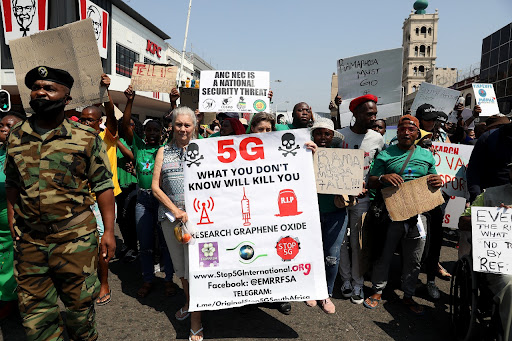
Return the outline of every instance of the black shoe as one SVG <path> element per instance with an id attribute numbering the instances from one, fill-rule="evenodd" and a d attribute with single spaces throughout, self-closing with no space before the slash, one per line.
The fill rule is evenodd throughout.
<path id="1" fill-rule="evenodd" d="M 282 313 L 282 314 L 289 315 L 291 311 L 291 306 L 290 302 L 279 302 L 277 307 L 278 311 Z"/>

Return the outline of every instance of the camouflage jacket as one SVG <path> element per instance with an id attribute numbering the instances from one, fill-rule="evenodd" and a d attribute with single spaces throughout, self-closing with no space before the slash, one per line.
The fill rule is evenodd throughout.
<path id="1" fill-rule="evenodd" d="M 65 119 L 61 125 L 44 135 L 44 139 L 33 129 L 34 123 L 32 117 L 12 128 L 7 143 L 7 155 L 5 165 L 6 187 L 16 188 L 20 193 L 15 207 L 15 219 L 21 218 L 35 224 L 53 223 L 70 218 L 86 210 L 94 201 L 89 191 L 89 185 L 92 192 L 99 192 L 113 188 L 112 175 L 104 143 L 94 130 L 78 123 Z"/>

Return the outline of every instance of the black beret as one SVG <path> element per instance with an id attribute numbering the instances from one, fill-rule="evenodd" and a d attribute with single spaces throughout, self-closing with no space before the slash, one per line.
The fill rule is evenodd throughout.
<path id="1" fill-rule="evenodd" d="M 51 81 L 56 83 L 61 84 L 71 89 L 73 85 L 74 81 L 73 77 L 65 70 L 57 69 L 45 66 L 39 66 L 34 68 L 27 73 L 25 77 L 25 84 L 30 90 L 37 79 L 38 80 L 44 80 Z"/>

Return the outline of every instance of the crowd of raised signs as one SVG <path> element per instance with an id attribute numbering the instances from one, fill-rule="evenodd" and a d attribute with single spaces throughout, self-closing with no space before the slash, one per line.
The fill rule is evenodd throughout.
<path id="1" fill-rule="evenodd" d="M 441 296 L 436 283 L 436 277 L 450 278 L 451 274 L 439 261 L 444 232 L 443 221 L 449 194 L 444 194 L 445 204 L 403 221 L 392 221 L 386 211 L 381 192 L 384 188 L 399 187 L 404 182 L 427 177 L 426 186 L 443 191 L 445 184 L 436 170 L 434 142 L 475 145 L 467 168 L 466 180 L 469 195 L 463 217 L 470 217 L 471 205 L 488 206 L 487 189 L 501 186 L 503 197 L 493 198 L 495 206 L 510 206 L 512 174 L 512 124 L 505 115 L 495 115 L 482 120 L 480 106 L 474 106 L 471 117 L 463 117 L 464 105 L 459 100 L 452 110 L 457 121 L 448 122 L 448 113 L 438 111 L 429 103 L 421 104 L 415 112 L 407 112 L 399 118 L 395 137 L 385 144 L 386 119 L 379 119 L 378 98 L 368 94 L 351 100 L 350 109 L 353 116 L 349 127 L 339 127 L 339 117 L 324 118 L 314 114 L 306 102 L 297 103 L 293 109 L 291 123 L 267 113 L 256 113 L 247 121 L 237 113 L 218 113 L 212 123 L 204 124 L 204 113 L 176 105 L 180 94 L 175 89 L 170 95 L 172 107 L 162 120 L 148 120 L 141 122 L 130 114 L 136 93 L 130 86 L 125 92 L 127 103 L 123 118 L 116 122 L 107 112 L 107 122 L 100 124 L 101 113 L 89 107 L 70 119 L 87 125 L 101 133 L 106 131 L 115 138 L 116 150 L 116 168 L 111 170 L 120 190 L 115 198 L 117 206 L 117 222 L 124 242 L 116 256 L 126 263 L 140 261 L 143 283 L 137 293 L 140 298 L 153 294 L 155 271 L 165 272 L 165 296 L 177 295 L 179 287 L 173 282 L 174 273 L 180 279 L 187 301 L 175 315 L 177 320 L 191 319 L 191 340 L 200 340 L 203 336 L 200 312 L 188 312 L 187 258 L 183 246 L 187 236 L 175 232 L 176 223 L 187 221 L 183 196 L 183 168 L 180 164 L 186 147 L 192 139 L 272 132 L 278 130 L 309 129 L 312 141 L 305 146 L 314 153 L 320 148 L 364 149 L 364 188 L 358 196 L 317 194 L 322 232 L 328 297 L 318 301 L 312 300 L 304 302 L 310 307 L 319 306 L 326 314 L 334 314 L 336 309 L 332 297 L 336 276 L 341 276 L 341 293 L 344 298 L 369 309 L 380 309 L 383 290 L 387 286 L 390 264 L 397 247 L 401 245 L 403 305 L 405 310 L 416 315 L 424 315 L 425 309 L 413 299 L 421 269 L 427 274 L 426 289 L 431 300 L 439 300 Z M 502 332 L 506 340 L 512 340 L 510 333 L 512 315 L 510 307 L 512 292 L 511 275 L 495 275 L 489 285 L 500 312 Z M 471 220 L 461 218 L 459 225 L 459 255 L 471 253 Z M 3 272 L 2 279 L 3 316 L 7 314 L 7 307 L 16 305 L 17 297 L 9 286 L 17 285 Z M 95 304 L 108 304 L 112 298 L 107 276 L 99 266 L 101 289 Z M 0 140 L 5 143 L 10 128 L 20 120 L 17 113 L 8 113 L 0 123 Z M 275 305 L 283 314 L 293 313 L 290 302 L 280 302 Z M 172 213 L 175 223 L 161 219 L 163 208 Z M 343 100 L 337 97 L 328 107 L 335 111 Z M 371 288 L 364 288 L 364 276 L 371 281 Z M 105 76 L 102 80 L 107 87 L 110 80 Z M 98 222 L 102 217 L 96 209 Z"/>

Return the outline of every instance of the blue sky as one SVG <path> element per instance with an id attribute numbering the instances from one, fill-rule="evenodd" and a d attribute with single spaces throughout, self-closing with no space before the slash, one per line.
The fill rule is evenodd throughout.
<path id="1" fill-rule="evenodd" d="M 192 50 L 218 69 L 270 71 L 270 79 L 283 81 L 270 84 L 274 91 L 274 108 L 277 103 L 279 110 L 291 109 L 296 102 L 307 101 L 315 111 L 328 112 L 331 76 L 336 70 L 336 61 L 341 58 L 375 51 L 400 47 L 402 43 L 402 25 L 412 9 L 414 1 L 385 0 L 350 1 L 322 0 L 312 1 L 290 0 L 193 0 L 187 46 L 187 51 Z M 512 0 L 437 0 L 428 2 L 427 14 L 439 9 L 439 27 L 438 31 L 437 66 L 463 68 L 480 61 L 482 39 L 512 21 Z M 125 0 L 126 3 L 173 38 L 168 42 L 178 50 L 182 50 L 189 0 Z"/>

